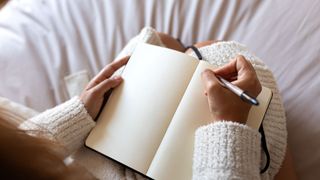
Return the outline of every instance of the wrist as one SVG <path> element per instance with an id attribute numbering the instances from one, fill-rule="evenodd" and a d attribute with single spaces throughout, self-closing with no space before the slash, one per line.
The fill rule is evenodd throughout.
<path id="1" fill-rule="evenodd" d="M 243 113 L 228 114 L 222 115 L 213 115 L 213 122 L 226 121 L 237 122 L 241 124 L 246 124 L 247 119 L 248 115 L 248 113 L 245 113 L 241 112 Z"/>

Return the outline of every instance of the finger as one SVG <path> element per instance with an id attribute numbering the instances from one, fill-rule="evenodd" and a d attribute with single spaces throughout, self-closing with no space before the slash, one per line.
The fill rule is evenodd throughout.
<path id="1" fill-rule="evenodd" d="M 127 56 L 119 60 L 113 62 L 106 66 L 96 77 L 101 77 L 105 78 L 103 80 L 110 77 L 113 73 L 124 65 L 128 63 L 129 57 Z"/>
<path id="2" fill-rule="evenodd" d="M 237 84 L 238 83 L 245 81 L 255 80 L 256 78 L 256 74 L 254 69 L 251 63 L 244 58 L 243 56 L 239 55 L 236 58 L 236 68 L 238 73 L 237 77 L 237 81 L 233 82 Z"/>
<path id="3" fill-rule="evenodd" d="M 214 72 L 215 74 L 220 76 L 226 79 L 228 79 L 228 78 L 236 76 L 238 74 L 237 67 L 237 61 L 238 60 L 234 59 L 232 60 L 227 64 L 214 70 Z"/>
<path id="4" fill-rule="evenodd" d="M 255 71 L 251 63 L 244 58 L 243 56 L 239 55 L 234 59 L 227 64 L 226 65 L 219 68 L 214 71 L 215 74 L 220 76 L 230 81 L 231 81 L 240 80 L 238 81 L 233 83 L 236 83 L 240 81 L 247 80 L 255 76 Z"/>
<path id="5" fill-rule="evenodd" d="M 202 72 L 202 80 L 204 84 L 205 94 L 207 95 L 211 93 L 215 93 L 219 91 L 223 88 L 220 83 L 220 82 L 217 78 L 212 70 L 208 69 L 206 69 L 206 70 Z"/>
<path id="6" fill-rule="evenodd" d="M 102 95 L 110 89 L 116 87 L 122 82 L 122 78 L 119 76 L 115 76 L 114 78 L 106 79 L 99 84 L 93 88 L 93 91 L 98 95 Z"/>
<path id="7" fill-rule="evenodd" d="M 253 65 L 242 56 L 237 56 L 237 65 L 238 73 L 237 80 L 233 81 L 232 83 L 239 87 L 248 92 L 252 92 L 253 93 L 248 93 L 254 96 L 258 95 L 260 92 L 261 86 L 254 68 Z"/>
<path id="8" fill-rule="evenodd" d="M 245 76 L 243 75 L 254 73 L 255 71 L 251 63 L 245 59 L 242 55 L 238 55 L 236 58 L 236 67 L 238 74 L 238 76 Z"/>
<path id="9" fill-rule="evenodd" d="M 115 71 L 119 69 L 126 64 L 127 64 L 128 60 L 129 60 L 129 56 L 127 56 L 119 60 L 113 62 L 108 65 L 102 70 L 91 80 L 86 89 L 90 89 L 97 85 L 106 79 L 108 79 Z"/>

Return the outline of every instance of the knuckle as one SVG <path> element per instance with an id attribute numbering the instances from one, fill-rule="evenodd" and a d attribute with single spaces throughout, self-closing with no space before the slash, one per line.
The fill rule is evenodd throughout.
<path id="1" fill-rule="evenodd" d="M 110 64 L 108 68 L 110 69 L 108 70 L 115 71 L 116 69 L 115 64 L 111 63 L 113 64 Z"/>
<path id="2" fill-rule="evenodd" d="M 94 79 L 92 82 L 93 87 L 101 83 L 102 82 L 97 79 Z"/>
<path id="3" fill-rule="evenodd" d="M 106 79 L 104 83 L 106 87 L 107 86 L 108 87 L 112 85 L 113 81 L 110 79 Z"/>
<path id="4" fill-rule="evenodd" d="M 210 70 L 208 69 L 206 69 L 200 74 L 203 74 L 201 75 L 206 77 L 210 74 Z"/>
<path id="5" fill-rule="evenodd" d="M 220 86 L 219 84 L 212 81 L 208 81 L 210 82 L 207 82 L 207 89 L 209 93 L 211 93 Z"/>
<path id="6" fill-rule="evenodd" d="M 239 54 L 236 56 L 237 59 L 246 60 L 246 59 L 243 55 Z"/>
<path id="7" fill-rule="evenodd" d="M 88 97 L 90 98 L 94 97 L 98 92 L 99 94 L 99 92 L 98 88 L 94 88 L 88 91 Z"/>

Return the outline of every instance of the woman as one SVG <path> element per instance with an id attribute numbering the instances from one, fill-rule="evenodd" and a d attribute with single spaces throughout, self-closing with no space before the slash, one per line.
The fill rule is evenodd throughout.
<path id="1" fill-rule="evenodd" d="M 25 122 L 19 127 L 34 136 L 30 136 L 2 120 L 0 128 L 1 143 L 6 148 L 1 148 L 1 178 L 28 178 L 37 179 L 50 177 L 54 179 L 86 179 L 103 178 L 100 174 L 90 173 L 66 157 L 83 145 L 83 141 L 90 130 L 94 127 L 96 118 L 103 102 L 103 95 L 111 88 L 116 88 L 123 80 L 118 76 L 111 78 L 112 74 L 128 62 L 129 58 L 125 57 L 106 66 L 97 76 L 92 79 L 80 97 L 76 97 Z M 250 106 L 242 101 L 235 95 L 220 85 L 215 75 L 222 76 L 241 88 L 247 90 L 252 96 L 257 96 L 262 88 L 253 67 L 243 56 L 238 56 L 228 63 L 214 71 L 206 70 L 201 74 L 204 85 L 204 92 L 207 96 L 209 107 L 212 113 L 212 123 L 198 129 L 195 135 L 195 145 L 193 179 L 258 179 L 263 178 L 272 179 L 278 170 L 274 170 L 270 175 L 260 176 L 260 133 L 244 125 L 249 112 Z M 161 45 L 181 51 L 185 50 L 177 40 L 147 28 L 146 33 L 152 33 L 153 44 Z M 96 169 L 106 168 L 94 161 L 86 165 Z M 204 42 L 194 46 L 199 47 L 210 46 L 213 42 Z M 90 153 L 93 158 L 99 154 Z M 220 151 L 212 152 L 213 147 Z M 186 52 L 193 54 L 192 49 Z M 221 159 L 224 154 L 228 158 Z M 50 142 L 44 138 L 51 139 Z"/>

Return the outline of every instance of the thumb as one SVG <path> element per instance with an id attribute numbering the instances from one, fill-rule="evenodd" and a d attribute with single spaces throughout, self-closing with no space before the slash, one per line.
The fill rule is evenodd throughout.
<path id="1" fill-rule="evenodd" d="M 217 78 L 212 70 L 208 69 L 207 69 L 203 71 L 201 75 L 202 76 L 202 80 L 204 84 L 205 94 L 206 95 L 213 93 L 217 93 L 221 91 L 223 88 L 220 83 L 220 82 Z"/>

